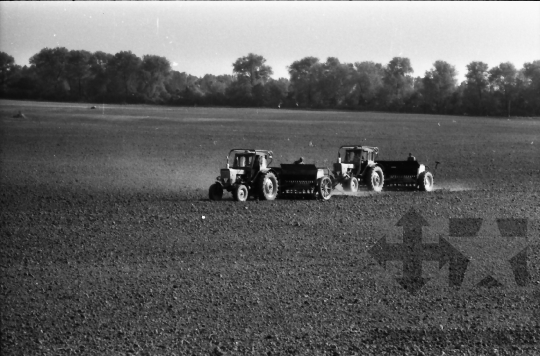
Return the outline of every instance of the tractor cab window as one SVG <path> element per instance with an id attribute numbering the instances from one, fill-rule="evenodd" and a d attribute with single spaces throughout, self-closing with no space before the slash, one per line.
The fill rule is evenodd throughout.
<path id="1" fill-rule="evenodd" d="M 251 172 L 252 176 L 254 176 L 258 173 L 261 168 L 263 164 L 264 156 L 255 155 L 253 158 L 253 163 Z"/>
<path id="2" fill-rule="evenodd" d="M 352 163 L 354 159 L 354 151 L 346 151 L 345 158 L 344 162 L 347 163 Z"/>
<path id="3" fill-rule="evenodd" d="M 256 161 L 255 162 L 257 166 L 256 168 L 260 168 L 266 166 L 266 156 L 261 155 L 256 157 Z"/>
<path id="4" fill-rule="evenodd" d="M 367 160 L 367 152 L 359 150 L 347 150 L 345 156 L 345 163 L 361 163 Z"/>
<path id="5" fill-rule="evenodd" d="M 251 166 L 253 159 L 253 155 L 239 154 L 235 154 L 235 156 L 233 162 L 233 168 L 244 168 L 251 167 Z"/>

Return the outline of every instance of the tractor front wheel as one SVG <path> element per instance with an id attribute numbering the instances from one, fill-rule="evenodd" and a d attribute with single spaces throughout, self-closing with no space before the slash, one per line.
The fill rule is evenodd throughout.
<path id="1" fill-rule="evenodd" d="M 318 179 L 317 184 L 317 194 L 319 198 L 323 200 L 327 200 L 330 199 L 332 192 L 332 182 L 330 178 L 331 177 L 325 176 L 322 178 Z"/>
<path id="2" fill-rule="evenodd" d="M 267 172 L 260 177 L 258 181 L 258 189 L 259 198 L 263 200 L 268 200 L 270 201 L 276 199 L 279 189 L 279 184 L 275 174 L 271 172 Z"/>
<path id="3" fill-rule="evenodd" d="M 345 191 L 354 193 L 358 191 L 358 186 L 359 186 L 357 178 L 353 177 L 351 177 L 351 178 L 345 181 L 343 185 L 343 187 Z"/>
<path id="4" fill-rule="evenodd" d="M 233 198 L 236 202 L 237 201 L 243 202 L 247 200 L 248 196 L 248 190 L 246 186 L 242 184 L 239 184 L 233 188 Z"/>
<path id="5" fill-rule="evenodd" d="M 434 180 L 433 176 L 430 172 L 426 171 L 425 171 L 419 174 L 418 181 L 419 190 L 421 191 L 425 191 L 429 192 L 433 190 Z"/>
<path id="6" fill-rule="evenodd" d="M 384 184 L 384 175 L 382 169 L 379 167 L 371 167 L 368 171 L 365 178 L 366 180 L 366 184 L 370 190 L 377 192 L 381 192 Z"/>
<path id="7" fill-rule="evenodd" d="M 218 201 L 222 199 L 223 195 L 223 188 L 220 183 L 215 183 L 211 185 L 209 189 L 209 199 L 214 201 Z"/>

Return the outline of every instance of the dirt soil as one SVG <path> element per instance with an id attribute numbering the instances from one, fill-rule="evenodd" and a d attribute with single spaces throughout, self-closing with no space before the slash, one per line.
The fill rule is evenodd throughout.
<path id="1" fill-rule="evenodd" d="M 360 113 L 284 111 L 279 110 L 168 108 L 145 106 L 98 107 L 93 111 L 83 105 L 0 101 L 0 234 L 1 349 L 3 355 L 123 354 L 147 355 L 540 355 L 540 148 L 540 120 L 527 118 L 495 119 Z M 368 145 L 380 147 L 382 159 L 404 159 L 409 151 L 426 164 L 442 161 L 435 178 L 436 191 L 428 193 L 406 190 L 388 190 L 381 193 L 336 194 L 329 201 L 291 200 L 233 202 L 228 193 L 220 203 L 207 200 L 207 189 L 222 168 L 229 148 L 245 147 L 274 150 L 278 164 L 305 156 L 309 163 L 331 166 L 339 146 L 365 140 Z M 397 282 L 403 275 L 403 263 L 395 260 L 381 266 L 369 251 L 383 238 L 388 244 L 403 243 L 404 227 L 395 225 L 413 208 L 430 224 L 421 229 L 424 244 L 444 238 L 471 261 L 460 287 L 449 287 L 449 263 L 422 262 L 422 275 L 428 282 L 416 293 L 410 293 Z M 482 218 L 482 227 L 477 237 L 450 237 L 449 220 L 453 218 Z M 526 219 L 527 236 L 503 237 L 497 227 L 497 219 Z M 518 249 L 526 249 L 527 284 L 517 285 L 509 261 Z M 12 118 L 20 109 L 26 118 Z"/>

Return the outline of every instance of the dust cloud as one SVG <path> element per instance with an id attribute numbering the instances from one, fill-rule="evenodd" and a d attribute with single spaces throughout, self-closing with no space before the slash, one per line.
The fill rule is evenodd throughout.
<path id="1" fill-rule="evenodd" d="M 442 183 L 438 184 L 435 184 L 434 189 L 435 191 L 438 190 L 461 191 L 465 191 L 474 190 L 474 188 L 463 183 Z"/>

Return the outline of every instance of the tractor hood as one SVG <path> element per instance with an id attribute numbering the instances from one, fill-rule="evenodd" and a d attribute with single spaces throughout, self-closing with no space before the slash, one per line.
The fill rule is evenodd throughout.
<path id="1" fill-rule="evenodd" d="M 352 163 L 334 163 L 334 171 L 336 174 L 345 173 L 349 170 L 354 168 L 354 164 Z"/>
<path id="2" fill-rule="evenodd" d="M 220 179 L 223 185 L 225 186 L 229 186 L 234 184 L 242 175 L 246 174 L 246 169 L 238 169 L 231 168 L 227 169 L 221 169 L 220 172 Z"/>

